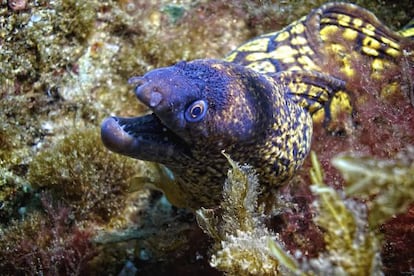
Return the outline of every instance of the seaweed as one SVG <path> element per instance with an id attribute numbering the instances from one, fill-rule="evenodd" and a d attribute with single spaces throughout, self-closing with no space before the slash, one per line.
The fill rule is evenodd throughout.
<path id="1" fill-rule="evenodd" d="M 146 199 L 153 193 L 141 192 L 139 200 L 130 197 L 130 180 L 142 183 L 164 181 L 157 178 L 157 171 L 136 160 L 127 160 L 107 152 L 100 145 L 96 124 L 104 116 L 114 113 L 126 116 L 140 114 L 145 111 L 141 105 L 130 104 L 134 96 L 125 79 L 134 74 L 141 74 L 152 68 L 168 65 L 182 59 L 209 58 L 220 57 L 252 36 L 279 29 L 325 1 L 295 1 L 283 3 L 272 1 L 185 1 L 175 4 L 179 9 L 177 15 L 163 10 L 168 1 L 121 0 L 117 1 L 80 1 L 68 0 L 40 1 L 20 1 L 19 6 L 14 6 L 18 1 L 3 1 L 0 5 L 0 97 L 0 190 L 1 248 L 14 248 L 18 251 L 2 251 L 1 257 L 8 258 L 10 270 L 20 249 L 23 254 L 17 263 L 21 272 L 47 274 L 46 264 L 63 251 L 51 251 L 44 255 L 35 250 L 36 246 L 58 245 L 57 241 L 76 235 L 78 228 L 80 240 L 85 241 L 95 233 L 85 233 L 79 225 L 91 225 L 108 228 L 130 220 L 144 228 L 147 220 L 141 216 L 148 208 Z M 349 139 L 349 144 L 355 145 L 355 151 L 369 153 L 385 160 L 412 139 L 412 107 L 397 103 L 399 113 L 385 105 L 373 108 L 378 103 L 372 101 L 361 108 L 356 115 L 359 138 Z M 286 223 L 288 227 L 278 234 L 272 232 L 273 228 L 263 229 L 266 218 L 260 206 L 246 207 L 243 216 L 231 221 L 246 230 L 242 233 L 226 225 L 226 232 L 211 226 L 211 233 L 222 233 L 214 239 L 235 237 L 224 243 L 237 249 L 231 242 L 245 239 L 245 245 L 251 245 L 254 241 L 247 230 L 258 226 L 254 238 L 260 232 L 269 234 L 270 239 L 260 241 L 267 261 L 284 264 L 287 270 L 303 264 L 303 257 L 310 252 L 304 252 L 298 259 L 292 242 L 280 242 L 285 233 L 294 233 L 292 240 L 297 241 L 300 236 L 309 239 L 302 243 L 316 244 L 305 225 L 311 222 L 309 212 L 302 216 L 303 210 L 295 210 Z M 368 206 L 368 218 L 378 225 L 384 237 L 383 256 L 387 271 L 396 272 L 407 271 L 414 266 L 411 248 L 414 244 L 412 231 L 413 209 L 396 217 L 386 210 L 386 201 L 380 201 L 383 190 L 379 194 L 363 196 Z M 207 240 L 193 227 L 190 232 L 192 236 L 186 240 L 180 237 L 168 244 L 168 234 L 184 233 L 168 228 L 151 240 L 153 252 L 149 261 L 136 257 L 134 264 L 145 265 L 150 272 L 178 270 L 186 264 L 186 271 L 209 269 L 199 258 L 204 257 Z M 404 0 L 399 5 L 361 0 L 359 4 L 367 7 L 396 28 L 413 17 L 413 1 Z M 339 186 L 328 161 L 334 153 L 346 150 L 347 145 L 337 137 L 330 140 L 316 132 L 320 140 L 326 140 L 318 152 L 323 162 L 326 174 L 331 174 L 326 184 Z M 114 249 L 95 263 L 94 271 L 118 273 L 121 268 L 118 264 L 128 257 L 122 244 L 109 246 Z M 46 189 L 52 198 L 57 198 L 64 203 L 52 204 L 57 213 L 66 210 L 60 221 L 65 225 L 60 227 L 39 202 L 38 193 Z M 403 212 L 409 199 L 404 187 L 396 188 L 389 183 L 384 186 L 398 204 L 392 208 Z M 67 229 L 47 242 L 42 243 L 42 234 L 46 237 L 57 229 Z M 386 167 L 389 171 L 410 170 L 396 157 L 396 168 Z M 137 255 L 147 251 L 132 244 L 127 251 Z M 163 245 L 178 252 L 166 254 Z M 149 215 L 157 219 L 157 210 L 151 210 Z M 150 176 L 145 179 L 135 178 L 140 173 Z M 39 256 L 43 258 L 41 267 L 35 263 Z M 162 188 L 175 189 L 166 181 Z M 222 221 L 215 209 L 213 218 Z M 377 210 L 387 214 L 382 218 Z M 276 255 L 282 256 L 285 260 L 279 261 Z M 183 253 L 190 246 L 191 252 Z M 140 272 L 146 270 L 139 266 Z"/>
<path id="2" fill-rule="evenodd" d="M 414 256 L 412 248 L 414 247 L 414 229 L 413 225 L 414 217 L 414 196 L 413 192 L 414 184 L 414 150 L 413 146 L 409 146 L 401 150 L 394 158 L 386 159 L 382 159 L 366 156 L 346 154 L 341 155 L 333 159 L 333 163 L 342 173 L 347 183 L 345 190 L 346 195 L 363 199 L 367 203 L 369 227 L 374 231 L 380 232 L 383 236 L 380 238 L 383 242 L 382 247 L 382 257 L 384 265 L 384 271 L 390 275 L 404 272 L 408 273 L 412 273 L 412 268 L 414 264 Z"/>
<path id="3" fill-rule="evenodd" d="M 15 221 L 7 228 L 1 231 L 2 238 L 0 241 L 0 268 L 3 275 L 80 275 L 86 271 L 88 267 L 87 263 L 96 255 L 96 249 L 90 240 L 92 233 L 89 229 L 82 228 L 74 222 L 70 208 L 59 202 L 53 201 L 50 195 L 44 193 L 40 195 L 42 211 L 38 211 L 31 214 L 23 221 Z"/>
<path id="4" fill-rule="evenodd" d="M 77 219 L 81 220 L 90 219 L 107 222 L 124 207 L 125 198 L 128 194 L 129 180 L 140 171 L 139 162 L 108 152 L 100 142 L 99 129 L 94 128 L 74 129 L 60 141 L 50 148 L 42 151 L 36 155 L 30 164 L 27 178 L 35 189 L 47 189 L 55 196 L 70 204 Z"/>
<path id="5" fill-rule="evenodd" d="M 360 202 L 347 198 L 339 192 L 326 185 L 323 180 L 323 174 L 321 166 L 314 152 L 311 155 L 312 168 L 310 172 L 312 184 L 311 189 L 314 194 L 318 196 L 314 203 L 316 208 L 316 216 L 314 220 L 319 227 L 323 228 L 325 232 L 324 236 L 326 243 L 326 252 L 322 252 L 317 259 L 308 261 L 309 269 L 316 274 L 335 274 L 360 275 L 375 275 L 381 272 L 381 263 L 379 255 L 379 241 L 374 231 L 369 230 L 365 205 Z"/>
<path id="6" fill-rule="evenodd" d="M 0 222 L 6 224 L 13 218 L 20 217 L 24 217 L 26 209 L 21 207 L 22 203 L 26 197 L 30 196 L 30 192 L 32 191 L 31 187 L 25 179 L 6 169 L 1 167 L 0 163 Z"/>
<path id="7" fill-rule="evenodd" d="M 258 204 L 258 197 L 260 189 L 257 177 L 253 167 L 246 165 L 240 165 L 232 160 L 227 154 L 223 153 L 229 161 L 231 167 L 228 172 L 228 177 L 224 184 L 223 193 L 223 200 L 220 206 L 220 213 L 215 210 L 202 208 L 196 211 L 196 216 L 198 224 L 207 234 L 215 240 L 213 248 L 213 253 L 210 260 L 210 264 L 220 270 L 233 275 L 265 274 L 270 275 L 276 273 L 279 263 L 273 256 L 268 245 L 270 240 L 274 240 L 278 237 L 265 226 Z"/>
<path id="8" fill-rule="evenodd" d="M 413 204 L 414 194 L 414 146 L 409 146 L 405 149 L 400 151 L 394 159 L 382 160 L 364 156 L 341 155 L 333 159 L 333 165 L 340 170 L 347 183 L 345 193 L 349 196 L 354 196 L 366 200 L 369 210 L 369 218 L 370 226 L 374 228 L 384 223 L 396 215 L 406 212 L 410 204 Z"/>
<path id="9" fill-rule="evenodd" d="M 42 1 L 30 2 L 24 11 L 16 12 L 11 12 L 4 8 L 0 8 L 0 14 L 2 15 L 4 27 L 0 33 L 0 39 L 2 42 L 2 50 L 0 54 L 0 59 L 2 63 L 0 83 L 10 80 L 27 84 L 31 84 L 41 78 L 51 86 L 56 78 L 51 72 L 57 72 L 72 64 L 82 53 L 83 43 L 88 37 L 93 30 L 95 18 L 95 12 L 93 3 L 89 1 L 83 1 L 63 0 L 50 3 L 46 3 Z"/>
<path id="10" fill-rule="evenodd" d="M 264 215 L 262 208 L 257 202 L 260 190 L 255 171 L 248 165 L 240 165 L 233 161 L 226 155 L 231 166 L 223 191 L 223 201 L 218 209 L 203 209 L 197 210 L 197 220 L 200 226 L 215 242 L 212 249 L 210 264 L 220 270 L 233 275 L 244 275 L 259 274 L 274 275 L 282 273 L 293 273 L 299 275 L 324 275 L 335 274 L 358 275 L 372 275 L 381 274 L 384 268 L 381 259 L 381 248 L 384 243 L 382 236 L 378 231 L 378 226 L 381 221 L 371 224 L 372 218 L 376 218 L 379 214 L 372 211 L 370 207 L 375 206 L 375 198 L 372 203 L 367 199 L 357 199 L 347 196 L 345 192 L 332 188 L 324 183 L 323 171 L 315 153 L 311 152 L 311 159 L 312 167 L 310 171 L 311 184 L 311 190 L 315 197 L 313 205 L 314 209 L 314 223 L 322 229 L 325 242 L 325 246 L 316 257 L 307 257 L 299 250 L 287 249 L 282 236 L 268 228 L 264 222 L 270 218 Z M 395 173 L 405 176 L 404 169 L 412 169 L 412 147 L 405 152 L 400 154 L 399 162 L 393 161 L 382 162 L 366 159 L 355 159 L 351 161 L 349 157 L 337 157 L 335 163 L 342 162 L 347 164 L 344 175 L 359 188 L 364 183 L 363 188 L 370 183 L 371 188 L 367 189 L 367 195 L 372 195 L 370 191 L 383 190 L 383 185 L 378 186 L 379 181 L 384 180 L 384 174 L 375 170 L 375 164 L 384 169 L 385 164 L 393 167 Z M 412 197 L 404 200 L 408 203 L 391 210 L 395 214 L 407 210 L 408 204 L 412 202 Z M 391 177 L 395 183 L 400 183 L 390 171 L 389 167 L 386 171 L 387 178 Z M 360 175 L 362 171 L 371 176 L 370 181 Z M 361 170 L 356 170 L 356 163 L 361 164 Z M 385 197 L 395 198 L 395 194 L 391 196 L 385 192 Z M 371 172 L 363 165 L 370 165 Z M 389 214 L 379 212 L 387 218 Z M 351 192 L 355 186 L 350 185 Z M 353 161 L 355 166 L 350 166 Z"/>

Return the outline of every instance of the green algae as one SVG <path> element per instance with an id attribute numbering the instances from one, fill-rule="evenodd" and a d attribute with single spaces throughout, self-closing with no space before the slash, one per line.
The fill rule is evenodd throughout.
<path id="1" fill-rule="evenodd" d="M 185 12 L 185 8 L 183 6 L 179 5 L 172 4 L 168 4 L 161 8 L 161 11 L 165 13 L 170 17 L 170 21 L 174 24 L 178 22 L 177 21 L 181 19 Z"/>
<path id="2" fill-rule="evenodd" d="M 6 79 L 28 83 L 32 83 L 43 77 L 43 81 L 48 81 L 45 75 L 52 79 L 51 73 L 60 70 L 64 70 L 73 63 L 82 54 L 83 44 L 93 29 L 93 25 L 95 18 L 95 12 L 93 2 L 88 1 L 84 1 L 62 0 L 64 1 L 54 1 L 51 5 L 45 1 L 41 1 L 34 3 L 30 3 L 29 11 L 17 12 L 12 12 L 6 8 L 1 8 L 0 13 L 3 27 L 0 33 L 0 38 L 2 41 L 2 50 L 0 53 L 0 58 L 2 65 L 1 83 L 5 82 Z M 53 84 L 50 80 L 48 84 Z"/>
<path id="3" fill-rule="evenodd" d="M 3 178 L 7 175 L 7 185 L 0 186 L 0 197 L 7 200 L 2 211 L 2 223 L 6 223 L 12 218 L 18 218 L 18 209 L 26 204 L 21 201 L 21 186 L 18 180 L 28 183 L 27 176 L 27 169 L 34 156 L 76 127 L 82 125 L 92 123 L 97 124 L 104 116 L 99 105 L 90 104 L 93 100 L 88 91 L 83 89 L 89 85 L 84 82 L 84 75 L 77 77 L 72 68 L 75 62 L 83 53 L 89 37 L 96 21 L 96 3 L 89 1 L 56 1 L 52 3 L 40 1 L 34 3 L 29 3 L 29 10 L 16 13 L 0 6 L 2 29 L 0 33 L 1 54 L 0 95 L 1 99 L 0 108 L 0 159 L 1 173 Z M 73 86 L 68 87 L 76 77 L 75 83 L 84 83 L 67 93 Z M 100 143 L 97 135 L 96 144 Z"/>
<path id="4" fill-rule="evenodd" d="M 354 1 L 348 1 L 358 5 L 359 5 L 369 10 L 376 15 L 388 26 L 395 30 L 399 30 L 414 17 L 414 5 L 413 1 L 407 0 L 403 0 L 398 2 L 398 4 L 386 1 L 379 1 L 375 2 L 367 0 L 358 0 Z"/>
<path id="5" fill-rule="evenodd" d="M 27 178 L 34 188 L 51 190 L 53 195 L 69 203 L 77 218 L 81 220 L 90 219 L 108 221 L 112 216 L 117 215 L 124 205 L 130 178 L 139 171 L 136 161 L 118 155 L 109 153 L 100 142 L 99 130 L 95 128 L 74 130 L 50 148 L 38 153 L 30 164 Z"/>
<path id="6" fill-rule="evenodd" d="M 138 50 L 138 55 L 128 55 L 135 58 L 135 69 L 130 67 L 129 73 L 140 72 L 139 65 L 143 59 L 146 68 L 140 69 L 143 71 L 175 62 L 181 59 L 191 59 L 205 57 L 221 57 L 233 47 L 252 36 L 262 33 L 277 30 L 305 14 L 311 9 L 320 5 L 326 1 L 310 1 L 306 4 L 301 1 L 293 1 L 289 3 L 276 3 L 272 1 L 234 1 L 227 3 L 216 1 L 201 1 L 194 3 L 173 4 L 168 1 L 156 1 L 151 4 L 129 1 L 101 1 L 85 1 L 61 0 L 50 3 L 46 1 L 30 2 L 27 10 L 22 12 L 12 12 L 4 5 L 0 10 L 2 30 L 0 32 L 2 47 L 0 58 L 3 62 L 1 69 L 1 83 L 9 80 L 32 83 L 38 80 L 51 86 L 55 86 L 64 72 L 76 65 L 77 59 L 84 54 L 87 41 L 96 30 L 96 19 L 106 20 L 110 17 L 110 28 L 103 30 L 116 36 L 124 36 L 118 45 L 128 45 L 128 41 L 140 41 L 131 48 L 132 52 L 126 51 L 125 56 Z M 378 15 L 388 24 L 397 29 L 414 15 L 410 13 L 413 1 L 404 1 L 397 6 L 383 2 L 375 5 L 370 1 L 361 1 L 356 2 L 369 9 Z M 128 65 L 132 60 L 123 59 L 121 54 L 121 59 Z M 163 47 L 166 41 L 174 43 Z M 128 38 L 129 34 L 136 34 Z M 125 65 L 120 61 L 118 65 Z"/>
<path id="7" fill-rule="evenodd" d="M 23 178 L 17 175 L 11 171 L 3 168 L 0 165 L 0 221 L 4 223 L 9 223 L 12 218 L 21 218 L 25 216 L 25 208 L 21 209 L 20 206 L 21 203 L 27 194 L 31 192 L 31 187 L 27 181 Z"/>

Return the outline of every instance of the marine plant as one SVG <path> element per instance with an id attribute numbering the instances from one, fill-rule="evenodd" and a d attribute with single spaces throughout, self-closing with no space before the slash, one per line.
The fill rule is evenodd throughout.
<path id="1" fill-rule="evenodd" d="M 346 181 L 348 183 L 345 189 L 345 193 L 349 196 L 357 197 L 366 200 L 369 210 L 369 224 L 373 228 L 386 222 L 396 215 L 407 211 L 408 207 L 413 203 L 414 195 L 414 146 L 408 146 L 407 148 L 400 151 L 394 159 L 375 159 L 364 156 L 358 157 L 359 156 L 345 155 L 339 156 L 333 159 L 333 165 L 340 170 Z"/>
<path id="2" fill-rule="evenodd" d="M 92 219 L 96 221 L 109 221 L 111 217 L 117 214 L 124 206 L 130 179 L 143 168 L 138 167 L 140 163 L 112 154 L 105 150 L 99 141 L 100 137 L 97 128 L 74 129 L 61 140 L 51 147 L 40 152 L 29 165 L 28 180 L 36 189 L 47 189 L 54 195 L 70 205 L 77 219 Z"/>
<path id="3" fill-rule="evenodd" d="M 40 196 L 42 210 L 31 214 L 23 221 L 15 221 L 6 229 L 1 231 L 0 250 L 0 269 L 4 275 L 81 275 L 87 268 L 87 264 L 96 254 L 96 249 L 90 240 L 92 232 L 86 228 L 79 227 L 74 220 L 71 209 L 66 206 L 61 202 L 56 202 L 51 198 L 49 194 L 43 193 Z"/>
<path id="4" fill-rule="evenodd" d="M 413 226 L 414 216 L 414 196 L 413 192 L 414 188 L 414 150 L 413 146 L 408 146 L 399 151 L 394 158 L 384 159 L 375 158 L 352 154 L 341 155 L 333 159 L 333 165 L 339 169 L 347 182 L 345 189 L 347 196 L 359 198 L 366 202 L 368 213 L 369 228 L 379 236 L 382 243 L 381 255 L 384 266 L 383 267 L 384 272 L 389 275 L 404 272 L 411 272 L 414 264 L 414 253 L 412 249 L 414 246 L 414 230 Z"/>
<path id="5" fill-rule="evenodd" d="M 358 157 L 340 156 L 335 159 L 334 164 L 339 167 L 350 184 L 345 192 L 332 188 L 324 183 L 323 171 L 315 153 L 311 152 L 311 191 L 315 195 L 314 208 L 314 223 L 323 230 L 325 246 L 316 257 L 307 258 L 300 250 L 287 249 L 281 236 L 270 229 L 263 223 L 266 219 L 257 203 L 257 199 L 260 189 L 254 170 L 250 166 L 237 164 L 227 156 L 231 167 L 224 187 L 223 200 L 218 210 L 200 208 L 197 212 L 197 219 L 200 227 L 215 240 L 210 261 L 211 265 L 231 275 L 244 275 L 259 274 L 274 275 L 286 273 L 293 273 L 299 275 L 343 274 L 352 275 L 382 274 L 381 245 L 384 241 L 378 230 L 378 225 L 390 218 L 390 214 L 396 214 L 406 210 L 413 197 L 404 197 L 388 191 L 405 184 L 404 189 L 411 188 L 411 178 L 406 178 L 407 172 L 412 176 L 412 147 L 409 150 L 400 154 L 397 161 L 376 161 L 367 157 Z M 379 199 L 361 201 L 350 197 L 350 191 L 359 188 L 364 195 L 364 187 L 367 194 L 378 192 Z M 397 200 L 400 204 L 388 205 L 387 212 L 377 206 L 378 202 L 385 203 L 389 200 Z M 384 185 L 389 185 L 390 189 L 383 191 Z M 385 163 L 387 168 L 385 174 L 383 170 Z M 380 214 L 384 219 L 378 220 Z M 366 166 L 370 166 L 370 170 L 366 170 Z M 383 179 L 393 180 L 388 182 Z"/>
<path id="6" fill-rule="evenodd" d="M 314 203 L 316 211 L 315 223 L 324 230 L 324 237 L 326 244 L 326 251 L 320 253 L 317 259 L 308 260 L 302 269 L 307 273 L 324 274 L 373 275 L 380 273 L 381 269 L 381 264 L 379 256 L 379 241 L 374 231 L 370 231 L 368 227 L 366 208 L 364 204 L 350 198 L 346 198 L 340 191 L 328 186 L 324 182 L 322 169 L 314 151 L 311 155 L 312 168 L 310 172 L 312 184 L 311 190 L 318 197 Z M 305 267 L 309 264 L 309 268 Z"/>
<path id="7" fill-rule="evenodd" d="M 200 208 L 197 212 L 197 221 L 200 226 L 208 235 L 214 239 L 213 253 L 210 260 L 210 264 L 222 271 L 235 275 L 247 275 L 251 274 L 264 275 L 271 275 L 277 271 L 279 262 L 273 257 L 267 243 L 277 237 L 265 226 L 257 201 L 260 191 L 258 179 L 253 168 L 247 165 L 240 165 L 232 160 L 225 154 L 231 166 L 228 172 L 228 177 L 223 188 L 223 200 L 220 206 L 220 213 L 211 209 Z"/>
<path id="8" fill-rule="evenodd" d="M 96 12 L 91 1 L 58 0 L 60 1 L 29 1 L 24 10 L 11 12 L 5 7 L 0 7 L 0 14 L 2 18 L 2 29 L 0 33 L 0 38 L 2 42 L 2 49 L 0 56 L 2 63 L 2 73 L 0 79 L 0 84 L 7 80 L 19 83 L 33 83 L 43 77 L 42 81 L 52 85 L 52 80 L 56 80 L 53 74 L 72 64 L 82 53 L 82 42 L 86 40 L 93 29 L 93 24 Z"/>

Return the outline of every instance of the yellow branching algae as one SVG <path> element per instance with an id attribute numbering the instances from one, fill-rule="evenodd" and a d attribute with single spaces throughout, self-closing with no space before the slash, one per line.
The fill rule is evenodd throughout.
<path id="1" fill-rule="evenodd" d="M 228 173 L 228 177 L 225 183 L 223 195 L 224 199 L 220 206 L 221 215 L 210 209 L 201 209 L 197 211 L 197 220 L 202 229 L 215 240 L 214 252 L 209 263 L 213 266 L 232 275 L 268 275 L 277 274 L 278 261 L 274 258 L 269 246 L 269 241 L 276 239 L 276 235 L 272 233 L 267 229 L 262 221 L 263 217 L 261 217 L 257 202 L 259 190 L 259 184 L 254 170 L 248 165 L 240 165 L 231 160 L 229 156 L 225 154 L 229 161 L 231 168 Z"/>
<path id="2" fill-rule="evenodd" d="M 367 157 L 343 156 L 338 157 L 333 160 L 334 166 L 341 171 L 348 185 L 345 191 L 348 196 L 356 196 L 360 198 L 368 199 L 369 215 L 370 226 L 375 227 L 385 222 L 393 216 L 397 214 L 405 212 L 410 204 L 414 202 L 414 147 L 410 146 L 404 151 L 400 152 L 394 160 L 379 160 Z"/>
<path id="3" fill-rule="evenodd" d="M 382 241 L 377 231 L 372 229 L 368 222 L 367 204 L 347 197 L 344 192 L 338 191 L 324 183 L 322 169 L 315 153 L 311 153 L 312 168 L 310 173 L 312 185 L 311 190 L 315 197 L 314 206 L 315 212 L 314 221 L 324 232 L 325 247 L 316 257 L 306 258 L 304 254 L 298 250 L 291 252 L 287 251 L 280 236 L 267 228 L 264 223 L 265 218 L 257 201 L 260 189 L 254 170 L 248 165 L 241 166 L 233 161 L 226 155 L 231 166 L 224 188 L 223 199 L 219 209 L 201 209 L 197 211 L 197 220 L 202 229 L 215 240 L 210 261 L 212 266 L 231 275 L 278 275 L 282 274 L 307 275 L 377 275 L 382 273 L 382 264 L 380 256 L 381 245 Z M 399 160 L 393 163 L 395 171 L 404 174 L 404 164 L 412 164 L 409 153 Z M 371 169 L 378 163 L 371 160 L 369 164 Z M 352 160 L 348 158 L 341 157 L 336 159 L 335 164 L 340 160 Z M 364 181 L 360 176 L 352 180 L 359 180 Z M 400 164 L 399 170 L 395 169 L 396 164 Z"/>
<path id="4" fill-rule="evenodd" d="M 378 240 L 373 232 L 369 231 L 367 222 L 365 209 L 363 204 L 343 197 L 339 192 L 328 186 L 324 183 L 322 170 L 314 152 L 311 152 L 311 159 L 312 163 L 311 176 L 312 184 L 311 189 L 314 194 L 319 197 L 315 202 L 317 213 L 315 223 L 326 231 L 324 236 L 326 244 L 326 252 L 320 254 L 318 259 L 310 260 L 309 264 L 312 271 L 318 274 L 328 272 L 333 275 L 373 275 L 380 272 L 379 245 Z"/>

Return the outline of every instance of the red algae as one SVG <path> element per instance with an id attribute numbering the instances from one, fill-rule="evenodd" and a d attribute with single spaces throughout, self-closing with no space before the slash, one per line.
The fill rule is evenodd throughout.
<path id="1" fill-rule="evenodd" d="M 414 250 L 413 252 L 414 244 L 414 205 L 411 205 L 407 213 L 399 215 L 389 221 L 380 228 L 381 232 L 384 236 L 385 242 L 382 249 L 382 254 L 384 266 L 384 272 L 388 275 L 393 275 L 401 273 L 412 273 L 412 269 L 414 266 Z"/>
<path id="2" fill-rule="evenodd" d="M 96 254 L 96 250 L 91 241 L 92 231 L 80 228 L 71 220 L 71 209 L 61 203 L 53 202 L 52 198 L 47 194 L 43 193 L 40 199 L 44 214 L 39 212 L 31 214 L 25 221 L 19 225 L 13 225 L 4 232 L 0 243 L 0 268 L 3 275 L 22 275 L 40 273 L 44 275 L 80 275 L 87 270 L 87 264 Z"/>
<path id="3" fill-rule="evenodd" d="M 303 258 L 316 258 L 321 251 L 325 248 L 325 244 L 322 231 L 313 223 L 314 211 L 312 207 L 311 207 L 314 197 L 310 191 L 308 184 L 302 181 L 298 182 L 292 183 L 290 187 L 285 187 L 281 193 L 285 202 L 289 202 L 288 207 L 279 215 L 272 218 L 269 226 L 274 232 L 279 234 L 285 245 L 287 251 L 294 252 L 300 249 Z"/>
<path id="4" fill-rule="evenodd" d="M 328 133 L 322 124 L 315 124 L 312 149 L 317 153 L 325 173 L 325 183 L 341 190 L 345 184 L 340 174 L 331 164 L 332 158 L 340 153 L 352 153 L 358 156 L 370 156 L 374 158 L 391 159 L 395 157 L 398 152 L 410 145 L 414 145 L 414 109 L 406 96 L 401 94 L 385 99 L 380 98 L 373 89 L 361 89 L 364 91 L 355 91 L 356 98 L 360 92 L 365 101 L 360 101 L 354 106 L 353 117 L 344 118 L 343 125 L 352 126 L 339 135 Z M 412 234 L 414 227 L 413 206 L 407 213 L 399 215 L 381 226 L 385 241 L 382 253 L 385 271 L 390 274 L 404 271 L 408 272 L 414 261 L 414 257 L 412 253 L 413 243 Z M 304 166 L 292 182 L 299 183 L 306 186 L 309 181 L 308 171 L 311 163 L 307 159 Z M 288 230 L 291 224 L 296 225 L 295 220 L 287 215 L 286 223 Z M 309 188 L 292 186 L 294 195 L 298 189 L 306 192 Z M 302 216 L 309 216 L 306 211 Z M 284 231 L 282 226 L 278 226 Z M 309 235 L 303 232 L 305 236 Z"/>

